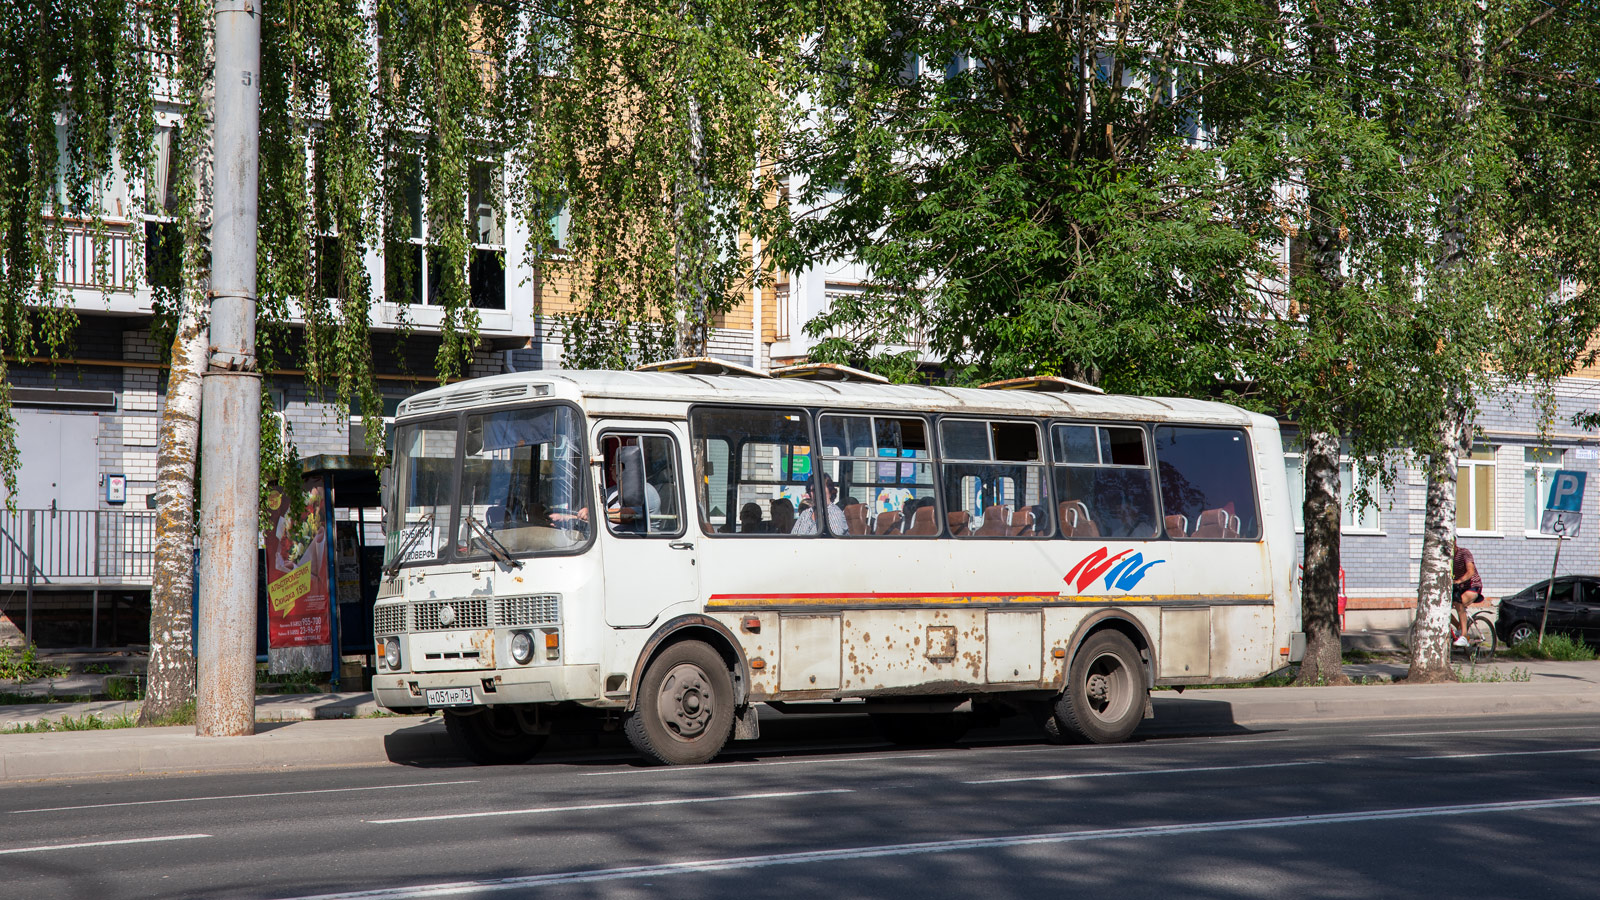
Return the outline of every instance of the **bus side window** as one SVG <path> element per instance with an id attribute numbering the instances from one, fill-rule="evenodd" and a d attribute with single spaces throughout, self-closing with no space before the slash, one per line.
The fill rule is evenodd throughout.
<path id="1" fill-rule="evenodd" d="M 1062 536 L 1081 538 L 1125 537 L 1132 538 L 1152 538 L 1158 535 L 1153 484 L 1143 428 L 1126 426 L 1057 424 L 1052 429 L 1056 510 Z"/>
<path id="2" fill-rule="evenodd" d="M 1048 499 L 1038 426 L 1034 422 L 950 420 L 941 421 L 941 476 L 945 499 L 947 533 L 954 537 L 1032 539 L 1052 536 L 1054 517 L 1047 508 Z"/>
<path id="3" fill-rule="evenodd" d="M 1170 538 L 1258 539 L 1261 533 L 1248 438 L 1242 429 L 1192 426 L 1157 426 L 1154 431 L 1162 506 Z M 1181 519 L 1189 531 L 1185 535 L 1172 526 Z"/>
<path id="4" fill-rule="evenodd" d="M 605 512 L 608 528 L 613 534 L 658 537 L 675 537 L 683 535 L 682 496 L 674 440 L 665 434 L 606 432 L 601 436 L 601 449 L 604 459 L 605 495 Z"/>
<path id="5" fill-rule="evenodd" d="M 770 536 L 791 534 L 814 477 L 809 415 L 802 410 L 699 407 L 691 412 L 690 421 L 695 470 L 703 480 L 697 495 L 702 532 L 711 535 Z"/>
<path id="6" fill-rule="evenodd" d="M 910 417 L 825 414 L 819 419 L 823 470 L 837 491 L 836 502 L 842 509 L 846 526 L 843 537 L 901 537 L 927 533 L 912 530 L 918 508 L 936 505 L 931 458 L 924 419 Z"/>

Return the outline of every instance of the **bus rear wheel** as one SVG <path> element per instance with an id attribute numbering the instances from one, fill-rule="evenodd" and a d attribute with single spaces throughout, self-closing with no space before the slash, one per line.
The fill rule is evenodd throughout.
<path id="1" fill-rule="evenodd" d="M 547 735 L 527 731 L 516 711 L 506 707 L 487 707 L 481 709 L 461 712 L 446 710 L 444 716 L 446 731 L 462 754 L 473 763 L 481 765 L 506 765 L 523 763 L 535 755 L 546 743 Z"/>
<path id="2" fill-rule="evenodd" d="M 719 753 L 732 733 L 734 704 L 732 675 L 722 657 L 708 645 L 697 641 L 686 641 L 667 647 L 647 668 L 640 682 L 635 709 L 624 719 L 624 732 L 635 749 L 651 761 L 671 765 L 707 763 Z"/>
<path id="3" fill-rule="evenodd" d="M 1115 631 L 1102 631 L 1090 637 L 1078 650 L 1069 669 L 1067 685 L 1055 706 L 1055 717 L 1060 730 L 1066 735 L 1092 743 L 1114 743 L 1126 740 L 1140 724 L 1148 694 L 1143 662 L 1133 643 L 1124 635 Z"/>

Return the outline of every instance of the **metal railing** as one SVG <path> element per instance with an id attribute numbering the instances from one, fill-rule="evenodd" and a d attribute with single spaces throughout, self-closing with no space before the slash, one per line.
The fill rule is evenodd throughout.
<path id="1" fill-rule="evenodd" d="M 62 222 L 59 226 L 63 242 L 60 268 L 57 274 L 57 283 L 63 287 L 82 287 L 133 290 L 136 286 L 133 236 L 126 226 L 108 224 L 100 234 L 83 224 Z"/>
<path id="2" fill-rule="evenodd" d="M 73 588 L 92 591 L 111 586 L 150 585 L 153 576 L 156 513 L 152 511 L 28 509 L 13 511 L 0 510 L 0 588 L 26 591 L 25 636 L 32 642 L 33 597 L 35 590 Z"/>

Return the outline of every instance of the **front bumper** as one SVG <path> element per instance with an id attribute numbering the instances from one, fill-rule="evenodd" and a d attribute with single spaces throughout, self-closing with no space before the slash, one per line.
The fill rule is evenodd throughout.
<path id="1" fill-rule="evenodd" d="M 434 688 L 471 688 L 475 705 L 485 706 L 573 701 L 583 703 L 602 701 L 600 667 L 596 665 L 541 665 L 520 669 L 418 673 L 378 674 L 372 677 L 372 688 L 376 702 L 385 709 L 402 711 L 426 709 L 425 691 Z"/>

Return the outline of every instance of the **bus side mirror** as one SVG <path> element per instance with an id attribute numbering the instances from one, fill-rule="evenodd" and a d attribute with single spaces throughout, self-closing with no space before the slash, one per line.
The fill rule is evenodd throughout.
<path id="1" fill-rule="evenodd" d="M 386 466 L 379 471 L 379 484 L 380 504 L 386 512 L 391 508 L 391 502 L 393 498 L 393 488 L 392 484 L 393 472 L 392 466 Z"/>

